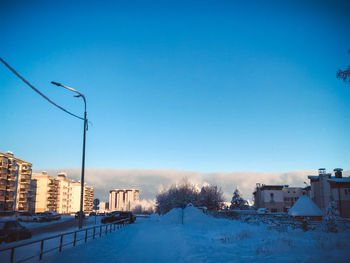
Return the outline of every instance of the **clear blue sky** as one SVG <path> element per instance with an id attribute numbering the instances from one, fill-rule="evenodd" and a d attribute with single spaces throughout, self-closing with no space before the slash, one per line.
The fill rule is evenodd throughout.
<path id="1" fill-rule="evenodd" d="M 83 102 L 67 91 L 51 85 L 50 81 L 55 80 L 79 90 L 87 96 L 88 116 L 91 123 L 87 136 L 87 167 L 154 169 L 180 169 L 200 171 L 237 171 L 241 170 L 274 171 L 343 167 L 350 169 L 350 85 L 335 78 L 336 70 L 350 64 L 350 55 L 346 53 L 350 46 L 350 2 L 338 1 L 152 1 L 135 2 L 127 1 L 96 2 L 80 1 L 0 1 L 0 55 L 34 85 L 55 101 L 74 112 L 82 115 Z M 12 151 L 18 156 L 32 162 L 35 168 L 81 167 L 82 122 L 58 110 L 41 98 L 2 65 L 0 65 L 0 99 L 1 111 L 0 134 L 0 151 Z"/>

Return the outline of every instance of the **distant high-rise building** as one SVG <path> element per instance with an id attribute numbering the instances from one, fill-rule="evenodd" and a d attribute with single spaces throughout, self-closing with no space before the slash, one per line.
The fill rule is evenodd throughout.
<path id="1" fill-rule="evenodd" d="M 133 203 L 138 201 L 139 199 L 139 190 L 133 189 L 117 189 L 113 190 L 110 190 L 109 201 L 109 210 L 112 211 L 129 211 L 131 208 Z"/>
<path id="2" fill-rule="evenodd" d="M 32 202 L 32 197 L 30 191 L 30 187 L 32 171 L 32 164 L 16 157 L 10 152 L 4 153 L 0 152 L 0 213 L 12 213 L 15 211 L 22 212 L 33 211 L 34 205 Z"/>

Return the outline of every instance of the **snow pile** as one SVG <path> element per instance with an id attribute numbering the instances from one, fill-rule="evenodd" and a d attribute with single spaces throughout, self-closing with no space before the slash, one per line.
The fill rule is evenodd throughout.
<path id="1" fill-rule="evenodd" d="M 323 214 L 323 212 L 317 206 L 308 196 L 304 195 L 297 200 L 293 206 L 288 212 L 289 215 L 294 216 L 322 216 Z"/>
<path id="2" fill-rule="evenodd" d="M 176 224 L 181 224 L 182 220 L 182 209 L 180 208 L 175 208 L 173 209 L 163 216 L 161 216 L 159 217 L 159 221 L 163 223 Z"/>
<path id="3" fill-rule="evenodd" d="M 213 217 L 206 215 L 200 210 L 192 206 L 189 206 L 184 209 L 179 208 L 175 208 L 170 211 L 166 214 L 162 216 L 151 216 L 152 220 L 167 224 L 182 224 L 182 216 L 183 218 L 183 222 L 184 224 L 188 224 L 207 225 L 212 223 L 216 220 Z"/>
<path id="4" fill-rule="evenodd" d="M 205 214 L 200 210 L 192 206 L 189 206 L 184 209 L 184 224 L 192 224 L 205 225 L 213 223 L 215 220 L 214 218 Z"/>

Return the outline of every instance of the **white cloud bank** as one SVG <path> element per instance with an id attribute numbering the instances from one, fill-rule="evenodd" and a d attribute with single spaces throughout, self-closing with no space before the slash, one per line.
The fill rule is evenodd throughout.
<path id="1" fill-rule="evenodd" d="M 306 176 L 317 174 L 317 170 L 306 170 L 285 172 L 281 173 L 275 172 L 251 172 L 247 171 L 239 172 L 217 172 L 205 173 L 189 171 L 175 170 L 123 170 L 99 168 L 87 168 L 85 172 L 85 182 L 89 185 L 93 186 L 95 190 L 95 197 L 100 198 L 101 201 L 108 201 L 109 195 L 109 190 L 115 189 L 132 188 L 140 189 L 140 199 L 149 200 L 154 200 L 158 192 L 163 189 L 167 189 L 170 185 L 180 181 L 183 178 L 188 178 L 190 182 L 200 187 L 206 184 L 216 185 L 222 188 L 226 201 L 230 201 L 234 190 L 237 186 L 240 189 L 246 199 L 252 200 L 252 196 L 256 183 L 273 184 L 283 184 L 293 186 L 305 186 L 304 182 L 310 183 Z M 47 172 L 52 176 L 56 176 L 58 172 L 66 172 L 69 179 L 80 180 L 80 176 L 81 170 L 77 168 L 68 168 L 64 169 L 48 169 Z"/>

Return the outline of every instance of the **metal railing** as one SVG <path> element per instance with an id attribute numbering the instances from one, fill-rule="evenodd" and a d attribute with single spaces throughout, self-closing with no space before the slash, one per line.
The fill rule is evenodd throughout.
<path id="1" fill-rule="evenodd" d="M 89 238 L 95 239 L 96 236 L 102 237 L 103 234 L 107 235 L 109 231 L 110 234 L 112 231 L 118 230 L 126 225 L 129 221 L 129 219 L 122 219 L 112 223 L 90 227 L 75 231 L 68 232 L 57 235 L 52 236 L 37 240 L 28 242 L 10 247 L 0 249 L 0 258 L 4 259 L 7 255 L 3 256 L 2 254 L 7 254 L 4 252 L 8 251 L 8 258 L 10 263 L 15 263 L 24 262 L 38 257 L 39 260 L 42 260 L 44 254 L 54 251 L 62 252 L 63 247 L 71 245 L 75 247 L 79 241 L 84 241 L 85 244 Z M 22 258 L 15 260 L 15 250 L 24 247 L 40 243 L 40 247 L 39 251 L 33 252 L 35 254 L 28 257 Z M 45 241 L 53 240 L 54 239 L 59 239 L 59 245 L 57 246 L 47 248 L 46 250 L 44 249 Z M 67 242 L 64 242 L 64 237 L 72 236 L 73 234 L 73 238 L 69 238 Z M 78 236 L 79 233 L 83 233 L 83 235 Z"/>

